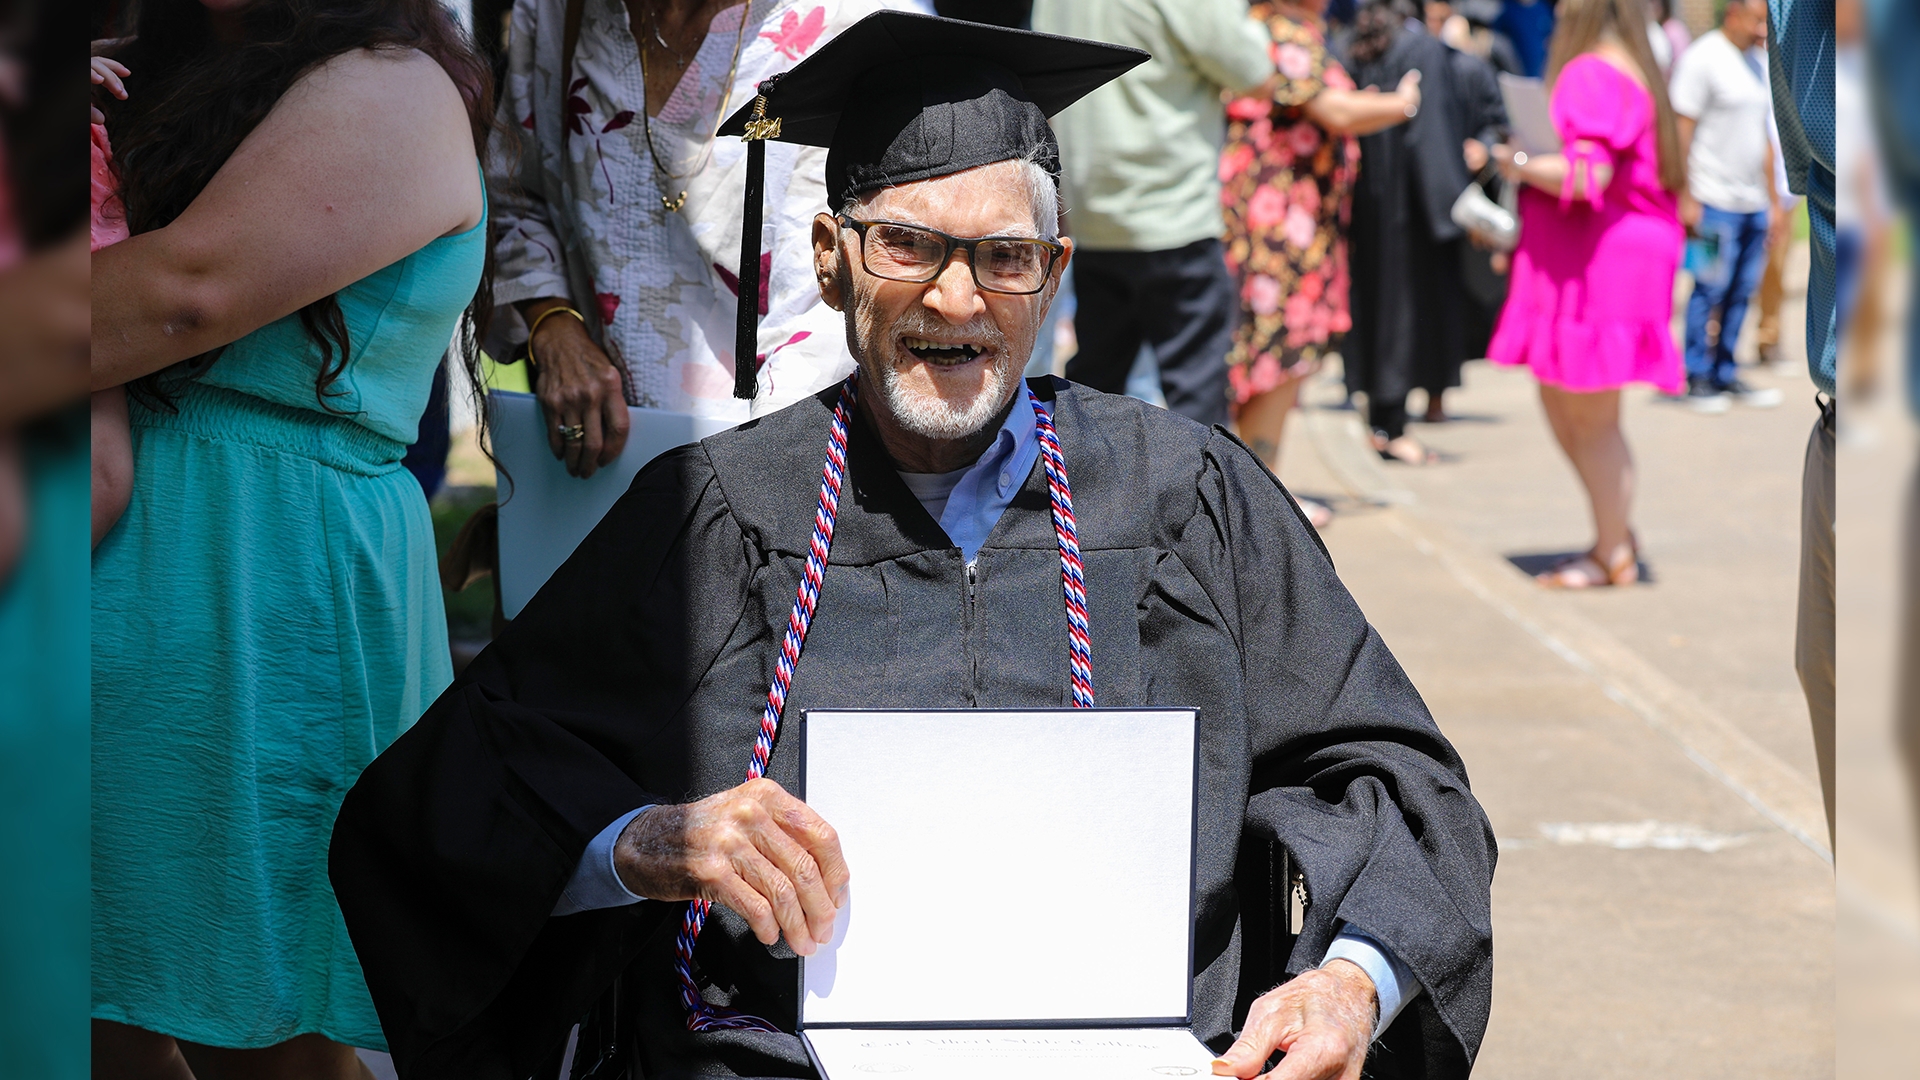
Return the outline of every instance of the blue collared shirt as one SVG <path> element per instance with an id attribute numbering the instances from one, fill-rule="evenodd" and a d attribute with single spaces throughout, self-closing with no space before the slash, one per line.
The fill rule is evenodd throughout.
<path id="1" fill-rule="evenodd" d="M 1040 455 L 1035 414 L 1023 391 L 992 443 L 974 464 L 946 474 L 899 473 L 903 481 L 938 522 L 969 564 L 974 560 L 992 530 L 1033 469 Z"/>
<path id="2" fill-rule="evenodd" d="M 960 550 L 970 564 L 1038 461 L 1039 443 L 1034 411 L 1023 392 L 988 450 L 972 466 L 946 474 L 901 474 L 903 480 Z M 626 888 L 613 865 L 616 839 L 632 819 L 651 807 L 641 807 L 616 819 L 592 839 L 553 912 L 555 916 L 634 903 L 644 899 Z M 1321 964 L 1345 958 L 1365 971 L 1375 986 L 1378 1002 L 1377 1038 L 1421 988 L 1411 971 L 1374 938 L 1343 926 Z"/>

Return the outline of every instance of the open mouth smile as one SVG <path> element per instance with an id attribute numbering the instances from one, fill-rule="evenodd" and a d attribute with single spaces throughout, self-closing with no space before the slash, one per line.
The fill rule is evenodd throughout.
<path id="1" fill-rule="evenodd" d="M 900 339 L 904 348 L 919 359 L 941 366 L 959 365 L 969 362 L 984 354 L 986 350 L 978 345 L 962 342 L 937 342 L 922 338 L 909 336 Z"/>

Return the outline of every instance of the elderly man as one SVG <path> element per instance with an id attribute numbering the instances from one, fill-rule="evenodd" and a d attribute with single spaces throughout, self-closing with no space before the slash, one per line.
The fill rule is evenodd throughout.
<path id="1" fill-rule="evenodd" d="M 885 12 L 863 21 L 763 93 L 748 134 L 828 143 L 829 207 L 813 219 L 813 268 L 824 302 L 841 313 L 856 373 L 838 388 L 656 460 L 511 627 L 349 793 L 336 828 L 331 875 L 403 1077 L 521 1078 L 551 1057 L 596 999 L 617 1022 L 582 1048 L 629 1047 L 647 1077 L 812 1075 L 794 1028 L 797 961 L 827 939 L 850 875 L 831 826 L 789 793 L 799 772 L 780 725 L 808 708 L 1195 707 L 1201 720 L 1192 1033 L 1223 1056 L 1215 1071 L 1250 1078 L 1283 1051 L 1276 1077 L 1356 1079 L 1374 1041 L 1376 1075 L 1465 1076 L 1484 1032 L 1491 989 L 1491 835 L 1456 757 L 1278 481 L 1232 436 L 1131 400 L 1020 374 L 1073 245 L 1054 236 L 1058 156 L 1045 116 L 1139 60 L 1138 52 L 1089 42 Z M 1291 954 L 1282 951 L 1288 882 L 1272 873 L 1275 843 L 1303 868 L 1309 901 Z M 981 881 L 982 902 L 1022 903 L 1066 927 L 1076 916 L 1008 881 Z M 926 948 L 968 948 L 968 926 L 927 925 Z"/>

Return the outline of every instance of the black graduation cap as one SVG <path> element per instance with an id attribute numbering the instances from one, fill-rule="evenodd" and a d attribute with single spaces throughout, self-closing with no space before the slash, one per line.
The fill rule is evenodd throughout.
<path id="1" fill-rule="evenodd" d="M 1150 57 L 1129 47 L 904 12 L 880 11 L 863 18 L 788 71 L 760 82 L 756 99 L 727 119 L 716 135 L 744 137 L 749 143 L 739 282 L 735 397 L 754 397 L 765 139 L 827 148 L 826 182 L 832 210 L 849 197 L 890 185 L 941 176 L 1000 161 L 1032 157 L 1058 177 L 1059 149 L 1046 118 Z"/>

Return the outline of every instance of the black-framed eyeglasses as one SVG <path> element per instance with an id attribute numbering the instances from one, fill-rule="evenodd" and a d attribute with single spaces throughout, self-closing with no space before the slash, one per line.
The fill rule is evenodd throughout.
<path id="1" fill-rule="evenodd" d="M 865 221 L 836 213 L 836 221 L 860 235 L 862 264 L 867 272 L 882 279 L 911 283 L 927 283 L 939 276 L 956 250 L 966 250 L 974 282 L 983 291 L 1028 296 L 1043 290 L 1058 257 L 1066 251 L 1062 243 L 1038 238 L 1002 236 L 962 238 L 921 226 L 881 220 Z"/>

